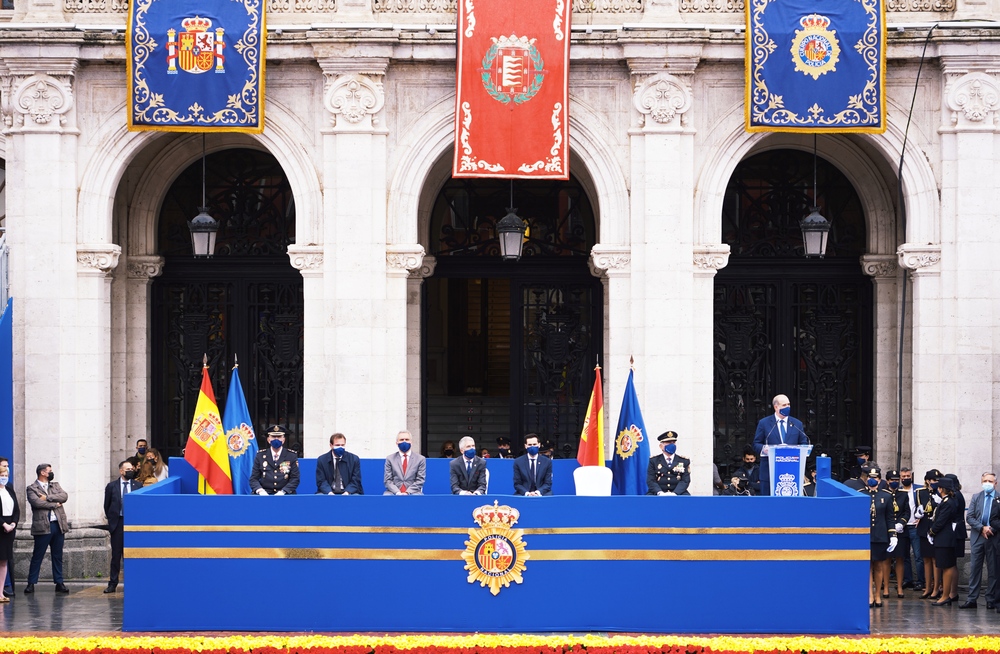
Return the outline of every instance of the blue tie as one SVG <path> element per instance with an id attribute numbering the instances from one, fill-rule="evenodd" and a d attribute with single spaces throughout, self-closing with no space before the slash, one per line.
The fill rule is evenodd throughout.
<path id="1" fill-rule="evenodd" d="M 988 526 L 990 514 L 990 508 L 992 500 L 993 493 L 989 492 L 985 494 L 984 501 L 984 506 L 982 518 L 984 525 Z"/>
<path id="2" fill-rule="evenodd" d="M 779 420 L 779 428 L 781 443 L 784 444 L 786 439 L 786 435 L 785 424 L 784 420 Z"/>

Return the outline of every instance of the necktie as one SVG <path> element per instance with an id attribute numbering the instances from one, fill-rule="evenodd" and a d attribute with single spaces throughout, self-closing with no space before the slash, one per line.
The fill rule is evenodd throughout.
<path id="1" fill-rule="evenodd" d="M 779 428 L 781 443 L 784 444 L 786 436 L 785 421 L 780 419 L 779 424 Z"/>
<path id="2" fill-rule="evenodd" d="M 127 486 L 128 488 L 128 484 L 127 482 L 123 480 L 122 483 L 122 488 L 121 493 L 124 498 L 124 495 L 128 493 Z M 120 510 L 120 516 L 123 516 L 123 501 L 122 503 L 122 507 Z"/>
<path id="3" fill-rule="evenodd" d="M 990 509 L 993 497 L 992 493 L 986 493 L 984 499 L 984 506 L 983 510 L 982 519 L 983 524 L 988 526 L 990 514 Z"/>
<path id="4" fill-rule="evenodd" d="M 532 491 L 537 491 L 536 466 L 536 460 L 532 459 L 529 462 L 530 470 L 531 484 L 529 490 Z"/>
<path id="5" fill-rule="evenodd" d="M 472 462 L 468 460 L 467 461 L 467 477 L 471 478 L 471 474 Z"/>
<path id="6" fill-rule="evenodd" d="M 343 483 L 341 475 L 339 469 L 339 458 L 334 458 L 334 491 L 339 493 L 343 491 Z"/>
<path id="7" fill-rule="evenodd" d="M 537 481 L 536 480 L 536 462 L 533 458 L 530 462 L 530 475 L 533 482 Z"/>
<path id="8" fill-rule="evenodd" d="M 402 472 L 405 478 L 408 466 L 408 455 L 404 454 L 403 457 L 402 468 Z M 406 487 L 405 482 L 400 488 L 401 492 L 406 492 Z"/>

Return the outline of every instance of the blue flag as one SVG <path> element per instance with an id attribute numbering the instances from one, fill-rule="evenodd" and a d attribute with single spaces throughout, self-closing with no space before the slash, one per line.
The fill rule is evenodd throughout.
<path id="1" fill-rule="evenodd" d="M 615 447 L 611 465 L 613 476 L 612 495 L 645 495 L 647 491 L 646 474 L 650 457 L 649 443 L 633 381 L 634 371 L 630 371 L 624 395 L 615 438 Z"/>
<path id="2" fill-rule="evenodd" d="M 233 367 L 222 423 L 228 447 L 234 494 L 250 495 L 249 479 L 258 447 L 248 408 L 238 374 L 238 366 Z"/>

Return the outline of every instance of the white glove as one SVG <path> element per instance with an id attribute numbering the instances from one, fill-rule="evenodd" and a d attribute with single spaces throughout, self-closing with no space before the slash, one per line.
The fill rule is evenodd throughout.
<path id="1" fill-rule="evenodd" d="M 662 491 L 658 491 L 657 494 L 659 496 L 663 496 L 667 494 L 667 493 Z"/>
<path id="2" fill-rule="evenodd" d="M 671 491 L 666 491 L 664 495 L 675 496 L 675 493 Z"/>
<path id="3" fill-rule="evenodd" d="M 897 545 L 898 541 L 897 537 L 894 536 L 890 538 L 890 542 L 888 547 L 887 548 L 887 552 L 893 552 L 893 551 Z"/>
<path id="4" fill-rule="evenodd" d="M 904 527 L 902 523 L 896 523 L 895 525 L 895 529 L 896 533 L 902 533 L 904 529 Z"/>
<path id="5" fill-rule="evenodd" d="M 256 491 L 257 496 L 258 495 L 267 495 L 267 491 L 262 488 L 261 488 Z"/>
<path id="6" fill-rule="evenodd" d="M 915 508 L 914 517 L 918 520 L 924 517 L 925 512 L 923 506 L 919 506 Z"/>
<path id="7" fill-rule="evenodd" d="M 285 494 L 283 490 L 280 490 L 276 492 L 275 495 L 285 495 Z"/>
<path id="8" fill-rule="evenodd" d="M 934 541 L 933 536 L 928 533 L 927 538 L 928 542 L 932 545 L 934 544 Z"/>
<path id="9" fill-rule="evenodd" d="M 932 498 L 935 504 L 940 504 L 943 500 L 943 498 L 939 495 L 933 495 Z"/>

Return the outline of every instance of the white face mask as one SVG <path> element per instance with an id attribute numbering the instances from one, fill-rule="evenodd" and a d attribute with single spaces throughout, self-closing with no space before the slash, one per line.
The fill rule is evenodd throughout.
<path id="1" fill-rule="evenodd" d="M 0 476 L 0 486 L 6 486 L 9 481 L 9 477 L 7 476 Z"/>

